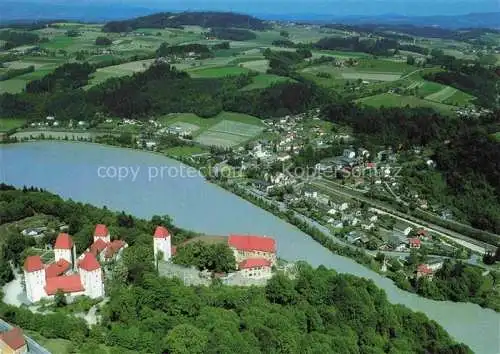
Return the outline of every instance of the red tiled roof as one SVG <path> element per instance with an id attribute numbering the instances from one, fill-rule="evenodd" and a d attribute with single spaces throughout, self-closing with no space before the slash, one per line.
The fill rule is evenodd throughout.
<path id="1" fill-rule="evenodd" d="M 168 229 L 162 226 L 158 226 L 155 230 L 154 237 L 157 238 L 166 238 L 170 236 Z"/>
<path id="2" fill-rule="evenodd" d="M 413 245 L 419 245 L 421 244 L 421 240 L 417 238 L 410 238 L 409 241 L 410 244 Z"/>
<path id="3" fill-rule="evenodd" d="M 103 224 L 97 224 L 95 228 L 94 235 L 96 237 L 106 237 L 110 234 L 109 233 L 107 226 Z"/>
<path id="4" fill-rule="evenodd" d="M 90 252 L 96 256 L 105 249 L 108 245 L 103 239 L 99 238 L 90 246 Z"/>
<path id="5" fill-rule="evenodd" d="M 367 169 L 368 168 L 375 168 L 376 166 L 376 164 L 374 163 L 370 163 L 372 162 L 366 164 Z"/>
<path id="6" fill-rule="evenodd" d="M 70 236 L 66 233 L 60 233 L 57 238 L 55 244 L 54 249 L 71 249 L 73 246 L 73 242 Z"/>
<path id="7" fill-rule="evenodd" d="M 421 229 L 417 231 L 417 234 L 423 236 L 427 235 L 428 233 L 429 232 L 425 229 Z"/>
<path id="8" fill-rule="evenodd" d="M 59 259 L 58 261 L 47 266 L 46 271 L 46 278 L 50 278 L 59 276 L 66 272 L 71 266 L 71 263 L 64 259 Z"/>
<path id="9" fill-rule="evenodd" d="M 271 262 L 266 259 L 262 258 L 250 258 L 252 259 L 247 259 L 239 263 L 239 269 L 248 269 L 267 266 L 267 267 L 271 266 Z"/>
<path id="10" fill-rule="evenodd" d="M 266 237 L 254 236 L 230 235 L 228 239 L 228 243 L 230 247 L 233 247 L 239 250 L 246 251 L 260 251 L 274 253 L 276 252 L 276 244 L 274 239 Z"/>
<path id="11" fill-rule="evenodd" d="M 125 246 L 125 242 L 122 240 L 115 240 L 111 242 L 106 249 L 105 256 L 107 258 L 112 258 L 114 255 L 116 253 L 123 247 Z"/>
<path id="12" fill-rule="evenodd" d="M 40 256 L 28 256 L 25 261 L 24 265 L 24 269 L 28 272 L 33 272 L 41 270 L 44 268 L 42 261 Z"/>
<path id="13" fill-rule="evenodd" d="M 96 258 L 92 253 L 87 252 L 84 257 L 79 263 L 79 268 L 81 268 L 87 271 L 93 271 L 101 268 L 99 263 Z"/>
<path id="14" fill-rule="evenodd" d="M 0 340 L 1 340 L 6 344 L 13 350 L 17 350 L 26 345 L 22 330 L 18 327 L 14 327 L 8 331 L 1 333 L 0 334 Z"/>
<path id="15" fill-rule="evenodd" d="M 425 264 L 421 264 L 417 267 L 417 271 L 420 273 L 426 274 L 430 274 L 432 273 L 432 269 L 431 269 Z"/>
<path id="16" fill-rule="evenodd" d="M 81 281 L 80 275 L 76 274 L 74 275 L 62 276 L 50 278 L 47 279 L 45 289 L 48 295 L 52 295 L 56 294 L 59 289 L 65 293 L 70 293 L 84 291 L 84 288 Z"/>

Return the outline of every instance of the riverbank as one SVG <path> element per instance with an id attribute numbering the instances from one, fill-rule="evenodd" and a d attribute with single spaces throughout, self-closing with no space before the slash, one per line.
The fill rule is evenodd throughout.
<path id="1" fill-rule="evenodd" d="M 381 271 L 382 264 L 372 256 L 363 251 L 342 245 L 332 239 L 333 236 L 327 235 L 316 227 L 312 227 L 299 218 L 292 212 L 284 212 L 264 201 L 260 198 L 253 196 L 241 188 L 237 189 L 233 186 L 227 183 L 222 183 L 210 179 L 208 173 L 209 169 L 206 166 L 195 163 L 195 161 L 190 159 L 175 159 L 160 152 L 156 152 L 143 149 L 139 146 L 134 147 L 118 146 L 87 141 L 84 143 L 91 145 L 110 146 L 121 149 L 125 148 L 132 151 L 146 151 L 152 155 L 171 158 L 172 160 L 181 162 L 199 170 L 201 175 L 206 176 L 205 180 L 208 180 L 214 186 L 246 200 L 261 209 L 269 212 L 285 222 L 289 224 L 293 225 L 302 231 L 316 242 L 324 247 L 334 254 L 347 257 L 368 269 L 382 275 L 387 279 L 396 280 L 395 284 L 401 289 L 412 293 L 416 293 L 414 289 L 409 286 L 407 278 L 403 281 L 399 277 L 394 277 L 392 272 L 385 273 Z M 442 300 L 449 300 L 446 298 L 437 298 L 433 296 L 426 296 L 426 298 L 430 298 Z M 64 142 L 74 142 L 83 143 L 80 141 L 71 141 L 61 140 Z M 61 139 L 55 139 L 56 142 Z"/>

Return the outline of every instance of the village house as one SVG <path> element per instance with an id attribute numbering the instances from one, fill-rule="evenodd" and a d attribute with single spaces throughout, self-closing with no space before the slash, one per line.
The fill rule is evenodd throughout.
<path id="1" fill-rule="evenodd" d="M 271 277 L 271 267 L 276 264 L 277 260 L 276 253 L 276 241 L 272 238 L 259 236 L 241 235 L 230 235 L 228 238 L 228 246 L 233 252 L 237 264 L 236 265 L 239 272 L 242 276 L 256 278 Z"/>
<path id="2" fill-rule="evenodd" d="M 421 240 L 418 238 L 409 238 L 408 240 L 408 244 L 410 249 L 420 249 L 421 245 Z"/>
<path id="3" fill-rule="evenodd" d="M 435 260 L 437 261 L 432 261 L 427 263 L 421 264 L 417 267 L 416 277 L 418 279 L 422 277 L 427 277 L 431 281 L 433 277 L 436 272 L 443 267 L 443 261 L 439 260 Z"/>
<path id="4" fill-rule="evenodd" d="M 21 329 L 17 327 L 13 327 L 13 328 L 7 331 L 0 333 L 0 353 L 5 354 L 21 354 L 28 353 L 28 348 L 23 333 Z"/>

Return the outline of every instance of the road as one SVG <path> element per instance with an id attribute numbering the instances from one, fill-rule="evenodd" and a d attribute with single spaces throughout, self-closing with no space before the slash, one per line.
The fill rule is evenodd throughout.
<path id="1" fill-rule="evenodd" d="M 425 228 L 435 233 L 460 244 L 476 252 L 484 254 L 488 251 L 497 249 L 496 247 L 488 244 L 481 241 L 475 240 L 466 236 L 440 226 L 417 218 L 387 207 L 385 204 L 362 195 L 356 194 L 337 186 L 333 183 L 326 184 L 319 179 L 318 180 L 312 181 L 311 184 L 327 192 L 333 193 L 345 198 L 360 200 L 376 208 L 380 211 L 397 219 L 418 227 Z"/>

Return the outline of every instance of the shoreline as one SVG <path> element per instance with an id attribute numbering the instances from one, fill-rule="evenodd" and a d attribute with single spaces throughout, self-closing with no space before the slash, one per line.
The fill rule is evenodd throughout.
<path id="1" fill-rule="evenodd" d="M 5 143 L 5 145 L 13 145 L 19 143 L 34 143 L 42 141 L 49 141 L 91 144 L 108 148 L 125 149 L 133 151 L 150 153 L 163 158 L 167 158 L 186 166 L 196 169 L 201 177 L 207 182 L 225 192 L 229 193 L 254 206 L 272 215 L 282 221 L 304 233 L 314 241 L 326 249 L 333 254 L 349 259 L 390 281 L 399 289 L 407 293 L 415 295 L 424 299 L 436 301 L 447 301 L 457 303 L 477 305 L 484 309 L 490 309 L 496 313 L 500 313 L 493 308 L 481 306 L 477 303 L 469 301 L 465 302 L 457 302 L 449 299 L 439 300 L 423 296 L 415 292 L 403 287 L 385 273 L 378 267 L 376 268 L 369 266 L 375 262 L 375 257 L 362 250 L 344 245 L 340 245 L 329 237 L 334 237 L 336 236 L 326 234 L 317 227 L 312 225 L 298 218 L 293 210 L 289 210 L 291 215 L 281 210 L 268 200 L 251 195 L 237 186 L 232 186 L 223 182 L 219 183 L 213 181 L 206 177 L 199 167 L 191 165 L 182 160 L 171 157 L 160 152 L 141 148 L 127 147 L 89 141 L 68 140 L 60 139 L 32 139 L 30 140 Z M 256 199 L 267 205 L 267 208 L 259 204 Z"/>

